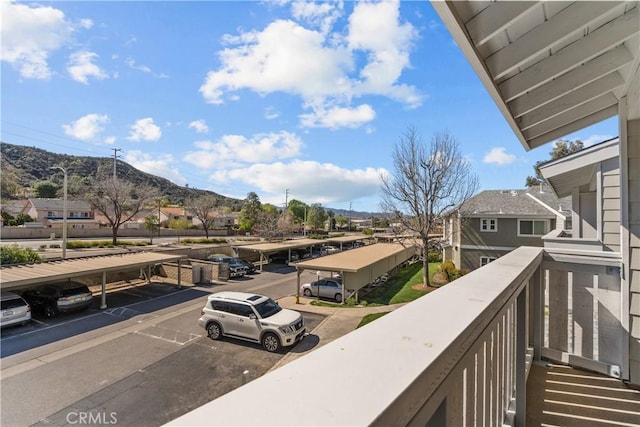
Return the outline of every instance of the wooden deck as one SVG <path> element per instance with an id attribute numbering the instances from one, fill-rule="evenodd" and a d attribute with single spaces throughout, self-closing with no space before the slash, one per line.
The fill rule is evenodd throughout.
<path id="1" fill-rule="evenodd" d="M 533 364 L 527 384 L 527 426 L 576 426 L 580 427 L 595 426 L 640 426 L 640 391 L 628 387 L 621 381 L 596 373 L 589 372 L 561 365 L 548 364 L 544 365 Z"/>

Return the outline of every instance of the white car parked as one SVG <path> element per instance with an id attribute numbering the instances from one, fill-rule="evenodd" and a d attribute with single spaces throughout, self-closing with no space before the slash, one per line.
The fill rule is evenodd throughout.
<path id="1" fill-rule="evenodd" d="M 226 336 L 259 343 L 269 352 L 276 352 L 282 347 L 286 347 L 294 345 L 304 337 L 305 331 L 304 319 L 300 313 L 296 311 L 282 308 L 275 301 L 268 297 L 250 293 L 225 291 L 210 295 L 201 313 L 199 325 L 207 330 L 208 337 L 215 340 Z"/>

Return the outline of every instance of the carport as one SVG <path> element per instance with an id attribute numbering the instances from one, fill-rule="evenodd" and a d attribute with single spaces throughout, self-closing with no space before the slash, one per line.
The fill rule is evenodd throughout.
<path id="1" fill-rule="evenodd" d="M 330 244 L 338 244 L 340 249 L 342 252 L 344 243 L 351 243 L 359 241 L 367 240 L 369 241 L 373 239 L 373 237 L 364 235 L 346 235 L 340 237 L 328 238 L 323 241 Z"/>
<path id="2" fill-rule="evenodd" d="M 287 251 L 289 261 L 291 258 L 291 249 L 300 249 L 323 244 L 326 240 L 310 239 L 297 239 L 295 240 L 290 240 L 281 242 L 269 243 L 262 243 L 250 245 L 245 245 L 233 246 L 234 251 L 239 255 L 239 250 L 243 250 L 257 252 L 260 254 L 260 270 L 261 272 L 263 263 L 268 262 L 268 255 L 271 254 L 283 251 Z"/>
<path id="3" fill-rule="evenodd" d="M 346 295 L 344 289 L 355 289 L 357 298 L 357 291 L 367 284 L 372 282 L 380 276 L 392 270 L 417 254 L 417 246 L 407 246 L 397 243 L 378 243 L 310 260 L 299 262 L 295 264 L 297 271 L 297 281 L 296 300 L 299 301 L 300 291 L 300 275 L 305 270 L 315 270 L 318 277 L 323 272 L 340 272 L 342 279 L 342 296 Z"/>
<path id="4" fill-rule="evenodd" d="M 26 289 L 38 285 L 42 285 L 94 274 L 102 274 L 101 309 L 106 308 L 106 293 L 107 273 L 138 268 L 142 269 L 147 268 L 147 280 L 151 279 L 151 270 L 154 265 L 166 262 L 173 262 L 177 261 L 179 266 L 181 259 L 187 258 L 183 255 L 173 255 L 150 252 L 141 252 L 137 253 L 112 255 L 87 258 L 79 258 L 31 264 L 4 266 L 0 269 L 0 291 L 14 291 Z M 178 285 L 181 285 L 180 269 L 178 267 Z"/>

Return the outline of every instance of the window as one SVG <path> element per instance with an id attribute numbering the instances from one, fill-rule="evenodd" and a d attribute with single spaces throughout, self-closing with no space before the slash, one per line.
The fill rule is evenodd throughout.
<path id="1" fill-rule="evenodd" d="M 480 265 L 481 267 L 497 259 L 496 257 L 481 256 L 480 259 Z"/>
<path id="2" fill-rule="evenodd" d="M 518 220 L 518 236 L 540 236 L 545 235 L 548 231 L 548 220 Z"/>
<path id="3" fill-rule="evenodd" d="M 497 219 L 495 218 L 482 218 L 480 221 L 480 230 L 483 231 L 489 231 L 493 232 L 497 231 Z"/>

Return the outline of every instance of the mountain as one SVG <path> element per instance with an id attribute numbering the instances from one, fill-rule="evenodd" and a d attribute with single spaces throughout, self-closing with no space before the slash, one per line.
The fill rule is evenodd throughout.
<path id="1" fill-rule="evenodd" d="M 16 145 L 0 142 L 0 162 L 2 198 L 13 198 L 10 189 L 19 189 L 29 187 L 36 182 L 50 179 L 55 172 L 49 169 L 53 166 L 61 166 L 65 168 L 68 176 L 95 177 L 99 168 L 113 168 L 113 158 L 102 157 L 76 156 L 53 153 L 38 148 Z M 173 203 L 180 203 L 189 198 L 205 195 L 212 195 L 221 199 L 222 204 L 236 210 L 241 208 L 243 201 L 226 197 L 211 191 L 195 189 L 179 186 L 166 179 L 140 171 L 122 160 L 116 160 L 116 172 L 118 177 L 136 184 L 150 186 L 157 189 Z"/>

